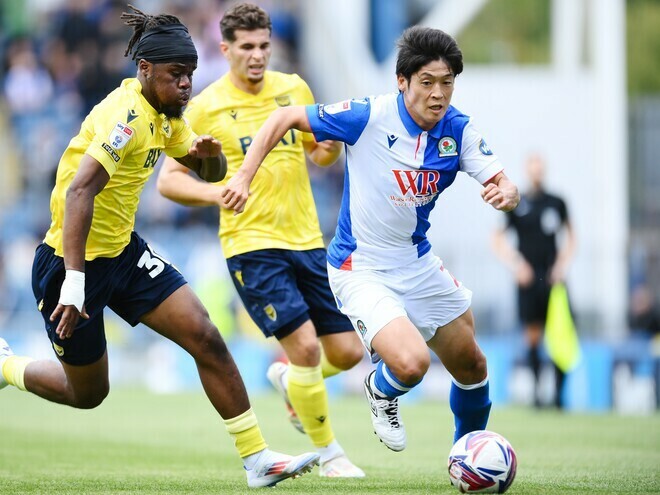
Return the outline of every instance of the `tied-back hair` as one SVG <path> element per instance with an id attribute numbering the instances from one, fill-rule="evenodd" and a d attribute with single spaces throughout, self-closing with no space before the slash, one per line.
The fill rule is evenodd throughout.
<path id="1" fill-rule="evenodd" d="M 220 28 L 223 40 L 227 42 L 232 42 L 236 41 L 235 30 L 253 31 L 259 29 L 268 29 L 272 34 L 272 25 L 271 20 L 267 12 L 260 7 L 256 5 L 248 3 L 240 3 L 235 5 L 224 14 L 220 24 Z"/>
<path id="2" fill-rule="evenodd" d="M 120 17 L 125 23 L 125 24 L 134 28 L 134 32 L 129 42 L 126 50 L 124 56 L 127 56 L 131 53 L 134 46 L 140 39 L 143 34 L 147 31 L 158 26 L 178 24 L 183 24 L 176 16 L 167 14 L 153 15 L 146 14 L 132 5 L 127 5 L 134 13 L 123 12 Z"/>

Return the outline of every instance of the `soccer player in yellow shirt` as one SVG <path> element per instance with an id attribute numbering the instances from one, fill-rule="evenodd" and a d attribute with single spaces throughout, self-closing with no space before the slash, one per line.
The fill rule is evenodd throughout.
<path id="1" fill-rule="evenodd" d="M 348 319 L 338 311 L 328 283 L 325 251 L 305 161 L 305 152 L 317 165 L 330 165 L 336 161 L 341 151 L 339 143 L 330 141 L 317 143 L 311 135 L 292 130 L 280 142 L 263 164 L 264 171 L 255 178 L 252 189 L 252 207 L 237 217 L 232 210 L 220 210 L 220 240 L 234 284 L 248 312 L 266 337 L 276 336 L 291 363 L 273 363 L 268 371 L 268 379 L 285 398 L 293 425 L 308 435 L 320 454 L 320 475 L 330 477 L 364 477 L 364 472 L 350 461 L 335 438 L 330 422 L 328 400 L 324 378 L 353 367 L 363 356 L 363 348 Z M 223 40 L 220 47 L 230 66 L 229 73 L 214 82 L 190 102 L 184 116 L 194 131 L 212 135 L 220 141 L 228 161 L 228 179 L 240 167 L 252 139 L 267 117 L 280 106 L 314 104 L 312 92 L 299 76 L 267 70 L 271 52 L 271 22 L 267 12 L 255 5 L 242 3 L 226 11 L 220 24 Z M 163 195 L 180 203 L 193 206 L 220 206 L 222 185 L 200 182 L 188 174 L 189 170 L 175 160 L 167 159 L 159 175 L 158 188 Z"/>
<path id="2" fill-rule="evenodd" d="M 129 5 L 134 12 L 121 15 L 134 30 L 125 55 L 132 53 L 137 65 L 137 77 L 125 80 L 90 112 L 61 158 L 51 199 L 52 222 L 43 243 L 37 248 L 33 268 L 33 290 L 50 339 L 60 362 L 15 356 L 4 339 L 0 339 L 0 389 L 9 384 L 51 401 L 86 410 L 100 405 L 109 392 L 108 363 L 103 318 L 103 308 L 108 307 L 133 326 L 142 323 L 181 346 L 194 357 L 205 392 L 223 420 L 245 465 L 249 487 L 270 486 L 308 471 L 319 462 L 319 454 L 309 453 L 294 457 L 268 450 L 250 404 L 241 376 L 217 328 L 211 322 L 206 311 L 177 269 L 155 252 L 133 229 L 140 194 L 162 151 L 197 173 L 202 180 L 220 181 L 226 173 L 226 161 L 219 142 L 211 136 L 197 136 L 180 116 L 191 95 L 192 75 L 197 65 L 197 52 L 185 26 L 172 15 L 149 16 Z"/>

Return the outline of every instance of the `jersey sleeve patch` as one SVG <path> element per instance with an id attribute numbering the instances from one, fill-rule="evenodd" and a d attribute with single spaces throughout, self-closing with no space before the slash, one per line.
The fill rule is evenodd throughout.
<path id="1" fill-rule="evenodd" d="M 492 151 L 484 140 L 483 138 L 482 138 L 479 145 L 479 149 L 483 155 L 484 155 L 488 156 L 493 154 Z"/>
<path id="2" fill-rule="evenodd" d="M 110 146 L 116 150 L 119 150 L 123 148 L 133 136 L 135 132 L 132 128 L 122 122 L 118 122 L 110 134 L 108 139 Z"/>
<path id="3" fill-rule="evenodd" d="M 111 146 L 106 143 L 102 143 L 101 146 L 102 148 L 116 163 L 120 161 L 120 157 Z"/>
<path id="4" fill-rule="evenodd" d="M 319 105 L 319 117 L 323 119 L 324 113 L 332 115 L 347 111 L 351 109 L 351 100 L 346 100 L 344 101 L 327 105 L 322 105 L 324 104 Z"/>
<path id="5" fill-rule="evenodd" d="M 369 120 L 371 109 L 370 103 L 366 100 L 353 99 L 327 105 L 307 105 L 306 110 L 310 126 L 317 141 L 330 140 L 338 140 L 350 145 L 354 145 L 361 135 Z"/>

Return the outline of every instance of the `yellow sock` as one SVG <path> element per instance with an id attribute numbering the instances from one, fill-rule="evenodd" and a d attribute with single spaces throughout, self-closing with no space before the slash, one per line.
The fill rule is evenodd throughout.
<path id="1" fill-rule="evenodd" d="M 227 430 L 231 437 L 240 456 L 243 458 L 267 448 L 267 445 L 263 437 L 258 424 L 256 416 L 251 408 L 245 412 L 238 416 L 224 421 Z"/>
<path id="2" fill-rule="evenodd" d="M 19 356 L 9 356 L 5 361 L 2 367 L 2 374 L 7 383 L 16 387 L 21 390 L 26 391 L 24 380 L 25 370 L 28 364 L 34 361 L 32 358 Z"/>
<path id="3" fill-rule="evenodd" d="M 316 447 L 324 447 L 328 445 L 334 440 L 334 436 L 329 417 L 328 399 L 320 364 L 315 367 L 302 367 L 290 364 L 287 379 L 288 383 L 287 390 L 289 399 L 300 419 L 306 433 Z"/>
<path id="4" fill-rule="evenodd" d="M 323 378 L 328 378 L 336 375 L 340 373 L 345 370 L 336 367 L 328 361 L 327 357 L 323 351 L 321 354 L 321 364 L 322 374 Z"/>

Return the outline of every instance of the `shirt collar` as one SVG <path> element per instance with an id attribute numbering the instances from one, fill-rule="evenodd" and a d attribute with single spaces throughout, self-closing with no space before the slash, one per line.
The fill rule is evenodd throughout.
<path id="1" fill-rule="evenodd" d="M 398 93 L 397 100 L 398 113 L 406 129 L 410 135 L 414 137 L 419 135 L 425 131 L 423 130 L 414 120 L 409 113 L 405 105 L 404 97 L 402 92 Z M 428 133 L 435 138 L 440 139 L 441 136 L 442 118 Z M 450 107 L 447 112 L 452 108 Z M 445 114 L 444 119 L 447 114 Z"/>

